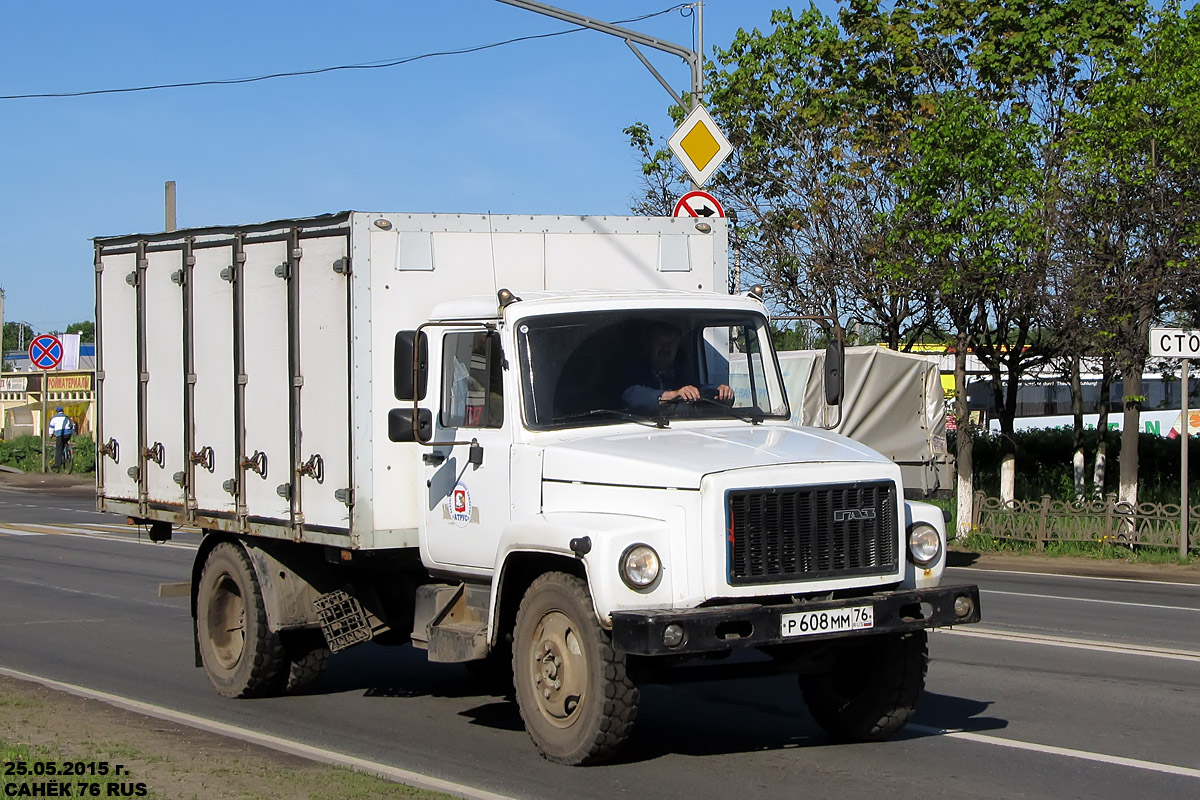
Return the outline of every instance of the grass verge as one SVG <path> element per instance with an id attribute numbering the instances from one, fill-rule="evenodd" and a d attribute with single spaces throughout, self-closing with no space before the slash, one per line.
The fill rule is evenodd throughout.
<path id="1" fill-rule="evenodd" d="M 449 795 L 414 788 L 344 768 L 322 764 L 116 708 L 21 681 L 0 677 L 0 790 L 5 797 L 38 796 L 33 789 L 64 783 L 70 783 L 70 797 L 140 797 L 164 800 L 276 800 L 366 800 L 370 798 L 409 798 L 417 800 L 438 800 Z M 93 774 L 105 769 L 106 775 Z"/>

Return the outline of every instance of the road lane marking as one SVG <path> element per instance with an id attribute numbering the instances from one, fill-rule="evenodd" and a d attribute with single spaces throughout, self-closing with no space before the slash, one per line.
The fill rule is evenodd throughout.
<path id="1" fill-rule="evenodd" d="M 1039 634 L 1010 632 L 985 629 L 942 628 L 933 630 L 940 634 L 990 639 L 1029 644 L 1114 653 L 1118 654 L 1160 658 L 1200 663 L 1200 652 L 1138 645 L 1130 645 Z"/>
<path id="2" fill-rule="evenodd" d="M 180 607 L 176 604 L 163 603 L 141 600 L 135 598 L 119 596 L 94 592 L 89 592 L 69 587 L 60 586 L 53 584 L 18 578 L 0 577 L 0 582 L 20 584 L 38 588 L 55 590 L 71 594 L 110 599 L 126 602 L 175 609 Z"/>
<path id="3" fill-rule="evenodd" d="M 33 523 L 26 523 L 20 528 L 0 528 L 0 534 L 8 533 L 24 536 L 46 535 L 79 537 L 91 540 L 118 542 L 196 551 L 199 545 L 177 542 L 154 542 L 142 536 L 140 531 L 129 529 L 127 534 L 105 533 L 97 528 Z M 122 526 L 116 526 L 110 530 L 121 530 Z"/>
<path id="4" fill-rule="evenodd" d="M 1116 601 L 1099 599 L 1014 592 L 986 589 L 980 589 L 981 593 L 988 594 L 1045 599 L 1049 599 L 1088 603 L 1116 605 L 1150 609 L 1181 611 L 1196 613 L 1200 613 L 1200 608 L 1130 602 L 1126 601 Z"/>
<path id="5" fill-rule="evenodd" d="M 945 729 L 913 724 L 909 724 L 908 728 L 917 732 L 1021 750 L 1066 757 L 1193 778 L 1200 778 L 1200 769 L 1179 766 L 1087 751 L 1042 744 L 970 732 L 957 729 Z"/>
<path id="6" fill-rule="evenodd" d="M 120 617 L 116 618 L 94 618 L 80 619 L 76 618 L 62 619 L 30 620 L 15 622 L 0 622 L 0 628 L 10 628 L 37 625 L 62 624 L 68 623 L 73 624 L 90 624 L 141 621 L 141 618 L 131 617 Z"/>
<path id="7" fill-rule="evenodd" d="M 946 567 L 947 571 L 957 570 L 969 572 L 1017 575 L 1047 578 L 1063 578 L 1068 579 L 1119 582 L 1139 584 L 1150 584 L 1180 587 L 1187 586 L 1200 587 L 1200 583 L 1196 583 L 1184 581 L 1172 581 L 1087 575 L 1076 575 L 1064 573 L 1038 572 L 1014 570 L 1006 570 L 977 567 Z"/>
<path id="8" fill-rule="evenodd" d="M 30 531 L 4 527 L 0 527 L 0 535 L 19 536 L 37 536 L 46 535 L 46 532 L 42 531 Z"/>
<path id="9" fill-rule="evenodd" d="M 266 747 L 281 752 L 324 763 L 338 765 L 369 773 L 417 788 L 446 793 L 472 800 L 515 800 L 507 796 L 338 752 L 284 738 L 108 693 L 0 666 L 0 674 L 11 678 L 33 682 L 80 697 L 97 700 L 126 710 Z"/>

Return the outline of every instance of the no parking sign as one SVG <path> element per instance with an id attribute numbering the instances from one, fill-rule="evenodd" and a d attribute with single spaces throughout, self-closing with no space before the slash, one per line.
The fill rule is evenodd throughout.
<path id="1" fill-rule="evenodd" d="M 55 369 L 61 365 L 63 357 L 63 347 L 61 341 L 55 335 L 43 334 L 33 339 L 29 347 L 29 356 L 32 364 L 39 369 L 46 370 Z"/>

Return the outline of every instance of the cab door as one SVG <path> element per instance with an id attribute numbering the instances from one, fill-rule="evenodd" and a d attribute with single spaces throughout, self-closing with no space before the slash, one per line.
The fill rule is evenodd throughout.
<path id="1" fill-rule="evenodd" d="M 512 428 L 516 421 L 506 418 L 504 403 L 504 360 L 499 334 L 482 326 L 430 327 L 430 368 L 438 370 L 439 397 L 433 420 L 433 445 L 423 454 L 426 500 L 421 504 L 424 517 L 422 548 L 424 558 L 439 564 L 481 568 L 494 567 L 498 541 L 510 518 L 509 477 Z M 472 450 L 476 452 L 479 463 L 472 463 Z"/>

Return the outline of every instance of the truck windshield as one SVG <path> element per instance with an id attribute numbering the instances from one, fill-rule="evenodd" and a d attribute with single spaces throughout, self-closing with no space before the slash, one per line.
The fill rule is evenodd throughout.
<path id="1" fill-rule="evenodd" d="M 539 430 L 634 421 L 656 421 L 691 418 L 725 419 L 738 418 L 753 422 L 768 418 L 788 418 L 790 414 L 764 315 L 706 309 L 648 311 L 644 310 L 585 312 L 528 318 L 518 323 L 517 338 L 522 369 L 524 417 L 529 428 Z"/>

